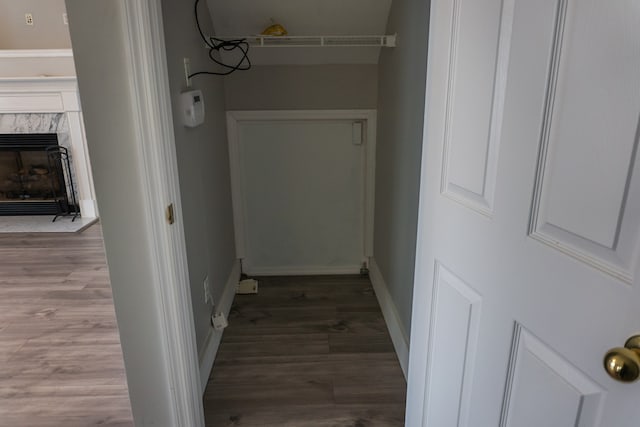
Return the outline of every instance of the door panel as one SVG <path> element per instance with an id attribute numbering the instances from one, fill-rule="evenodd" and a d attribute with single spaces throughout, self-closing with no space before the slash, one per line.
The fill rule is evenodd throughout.
<path id="1" fill-rule="evenodd" d="M 442 186 L 443 194 L 487 215 L 492 213 L 499 138 L 500 124 L 502 119 L 505 78 L 504 56 L 508 55 L 510 22 L 502 22 L 499 0 L 489 2 L 459 1 L 454 6 L 449 50 L 447 86 L 449 90 L 446 114 Z M 475 52 L 487 52 L 479 58 Z"/>
<path id="2" fill-rule="evenodd" d="M 634 14 L 621 13 L 620 2 L 596 4 L 562 1 L 559 5 L 552 47 L 543 117 L 540 154 L 530 235 L 629 283 L 632 281 L 633 255 L 637 248 L 640 223 L 637 195 L 629 193 L 638 141 L 638 123 L 640 76 L 640 55 L 628 55 L 638 48 L 638 42 L 627 37 L 616 28 L 633 29 Z M 602 32 L 612 35 L 617 44 L 601 36 Z"/>
<path id="3" fill-rule="evenodd" d="M 566 426 L 591 427 L 596 426 L 605 394 L 603 389 L 575 367 L 552 350 L 519 324 L 515 324 L 514 343 L 510 366 L 510 372 L 507 382 L 501 426 L 513 427 Z"/>
<path id="4" fill-rule="evenodd" d="M 306 274 L 357 273 L 364 258 L 364 156 L 363 143 L 353 144 L 353 122 L 348 120 L 280 121 L 243 121 L 238 128 L 238 146 L 240 169 L 240 196 L 243 206 L 244 253 L 243 270 L 250 274 Z"/>
<path id="5" fill-rule="evenodd" d="M 431 369 L 429 373 L 430 383 L 446 385 L 442 388 L 427 390 L 428 396 L 426 400 L 428 423 L 439 426 L 454 425 L 458 423 L 466 424 L 468 416 L 471 381 L 473 376 L 474 358 L 478 334 L 478 327 L 482 298 L 469 286 L 442 265 L 437 265 L 435 282 L 432 301 L 432 327 L 430 348 L 439 350 L 431 354 Z"/>
<path id="6" fill-rule="evenodd" d="M 638 271 L 640 220 L 640 172 L 637 160 L 640 108 L 640 9 L 636 1 L 592 2 L 573 0 L 481 0 L 434 0 L 432 4 L 427 100 L 412 329 L 407 416 L 408 426 L 635 426 L 640 383 L 623 384 L 606 375 L 602 359 L 609 348 L 621 346 L 629 336 L 640 332 Z M 486 176 L 475 172 L 491 161 L 496 162 L 493 200 L 480 216 L 461 197 L 451 197 L 452 182 L 476 194 Z M 477 297 L 474 303 L 453 292 L 451 282 L 442 281 L 442 271 L 457 279 L 458 287 Z M 495 71 L 487 83 L 486 63 L 496 60 Z M 478 99 L 492 99 L 490 114 Z M 470 43 L 475 49 L 456 48 L 456 43 Z M 452 146 L 471 147 L 452 154 Z M 491 134 L 498 153 L 491 154 Z M 474 345 L 468 345 L 471 336 L 478 336 Z M 455 71 L 463 63 L 466 72 Z M 485 79 L 473 74 L 474 67 Z"/>

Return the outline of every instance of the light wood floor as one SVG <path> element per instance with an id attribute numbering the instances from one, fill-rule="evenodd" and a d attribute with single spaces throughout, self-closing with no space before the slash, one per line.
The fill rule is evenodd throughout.
<path id="1" fill-rule="evenodd" d="M 259 295 L 237 295 L 230 317 L 204 397 L 206 424 L 212 427 L 232 426 L 343 427 L 403 426 L 406 384 L 369 279 L 356 276 L 336 276 L 332 277 L 284 277 L 259 279 Z"/>
<path id="2" fill-rule="evenodd" d="M 81 233 L 59 234 L 0 234 L 0 425 L 13 427 L 26 426 L 133 426 L 124 369 L 100 227 L 95 225 Z"/>

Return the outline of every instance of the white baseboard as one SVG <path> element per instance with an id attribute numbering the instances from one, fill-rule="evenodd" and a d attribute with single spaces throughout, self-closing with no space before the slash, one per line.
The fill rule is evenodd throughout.
<path id="1" fill-rule="evenodd" d="M 408 365 L 409 357 L 409 339 L 400 319 L 396 306 L 389 293 L 387 285 L 376 263 L 374 258 L 370 258 L 369 271 L 369 276 L 380 306 L 389 332 L 400 364 L 406 380 L 407 378 Z"/>
<path id="2" fill-rule="evenodd" d="M 360 265 L 344 266 L 312 266 L 290 267 L 259 267 L 255 268 L 250 266 L 244 265 L 245 273 L 250 276 L 280 276 L 329 275 L 352 274 L 360 274 Z"/>
<path id="3" fill-rule="evenodd" d="M 223 331 L 217 331 L 211 327 L 205 341 L 205 343 L 199 355 L 199 363 L 202 394 L 204 394 L 209 376 L 211 372 L 214 362 L 222 337 Z M 236 287 L 239 281 L 241 272 L 239 260 L 236 260 L 229 276 L 222 295 L 215 307 L 217 312 L 223 312 L 227 318 L 228 318 L 233 301 L 236 294 Z"/>

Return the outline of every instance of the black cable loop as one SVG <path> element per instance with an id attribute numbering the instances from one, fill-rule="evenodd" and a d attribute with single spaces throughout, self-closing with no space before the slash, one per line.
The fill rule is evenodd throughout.
<path id="1" fill-rule="evenodd" d="M 195 0 L 194 7 L 195 18 L 197 29 L 202 39 L 209 48 L 208 55 L 213 62 L 227 70 L 222 72 L 206 71 L 195 72 L 189 75 L 188 78 L 203 74 L 212 75 L 219 75 L 221 76 L 228 75 L 238 70 L 248 70 L 252 67 L 248 54 L 250 46 L 246 39 L 225 40 L 214 37 L 207 38 L 204 34 L 201 28 L 198 15 L 198 5 L 201 0 Z M 235 66 L 227 64 L 215 58 L 214 54 L 223 50 L 229 52 L 238 49 L 242 52 L 242 56 Z"/>

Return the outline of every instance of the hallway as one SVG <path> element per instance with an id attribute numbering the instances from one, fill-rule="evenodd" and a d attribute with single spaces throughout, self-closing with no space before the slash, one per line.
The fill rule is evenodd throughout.
<path id="1" fill-rule="evenodd" d="M 405 392 L 406 384 L 373 289 L 368 278 L 357 276 L 331 276 L 297 277 L 259 277 L 259 295 L 237 295 L 230 316 L 207 387 L 204 398 L 206 425 L 211 427 L 234 426 L 282 426 L 329 427 L 402 426 L 404 422 Z"/>

